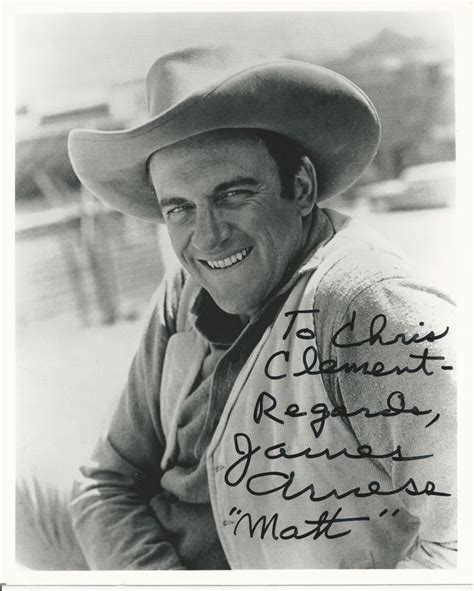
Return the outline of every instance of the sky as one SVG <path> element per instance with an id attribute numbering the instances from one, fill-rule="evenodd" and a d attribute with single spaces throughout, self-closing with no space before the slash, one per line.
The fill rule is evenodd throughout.
<path id="1" fill-rule="evenodd" d="M 140 13 L 18 14 L 16 18 L 15 40 L 16 66 L 16 103 L 41 111 L 54 110 L 63 106 L 79 106 L 106 96 L 107 85 L 144 77 L 149 67 L 160 54 L 175 48 L 197 43 L 239 43 L 275 54 L 286 52 L 310 52 L 317 59 L 333 58 L 346 52 L 355 44 L 366 41 L 385 28 L 410 36 L 421 36 L 429 42 L 452 44 L 452 20 L 450 14 L 437 12 L 316 12 L 154 13 Z"/>

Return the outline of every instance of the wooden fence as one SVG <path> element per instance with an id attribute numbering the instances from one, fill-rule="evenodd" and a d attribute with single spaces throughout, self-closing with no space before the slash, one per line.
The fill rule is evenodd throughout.
<path id="1" fill-rule="evenodd" d="M 154 225 L 125 217 L 118 213 L 95 207 L 84 210 L 71 207 L 62 210 L 54 208 L 33 215 L 28 219 L 23 218 L 16 231 L 16 287 L 17 321 L 20 326 L 66 314 L 72 314 L 84 325 L 111 323 L 136 316 L 144 307 L 158 284 L 163 273 L 164 265 Z"/>

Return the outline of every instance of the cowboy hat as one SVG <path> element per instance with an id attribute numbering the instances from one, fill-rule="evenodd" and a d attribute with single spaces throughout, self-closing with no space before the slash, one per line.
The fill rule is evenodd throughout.
<path id="1" fill-rule="evenodd" d="M 315 165 L 318 177 L 318 203 L 346 190 L 359 176 L 375 155 L 379 144 L 380 126 L 378 116 L 371 102 L 361 90 L 346 78 L 325 68 L 295 60 L 262 58 L 244 61 L 238 51 L 228 48 L 200 47 L 180 50 L 162 56 L 151 67 L 146 80 L 146 93 L 149 121 L 132 129 L 116 131 L 73 130 L 70 134 L 68 144 L 72 166 L 85 187 L 113 208 L 130 215 L 148 220 L 163 221 L 156 195 L 149 179 L 147 162 L 154 152 L 193 136 L 213 130 L 229 128 L 258 128 L 280 133 L 298 142 Z"/>

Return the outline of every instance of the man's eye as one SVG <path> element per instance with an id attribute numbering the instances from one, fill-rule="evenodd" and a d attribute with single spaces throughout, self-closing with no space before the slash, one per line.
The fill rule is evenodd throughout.
<path id="1" fill-rule="evenodd" d="M 244 189 L 235 189 L 233 190 L 227 191 L 227 192 L 223 194 L 222 198 L 234 199 L 245 198 L 252 193 L 248 190 Z"/>
<path id="2" fill-rule="evenodd" d="M 188 205 L 180 205 L 164 211 L 166 219 L 173 222 L 177 222 L 184 221 L 191 209 Z"/>

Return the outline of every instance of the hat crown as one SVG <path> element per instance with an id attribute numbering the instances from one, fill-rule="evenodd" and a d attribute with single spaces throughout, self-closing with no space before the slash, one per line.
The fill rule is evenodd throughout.
<path id="1" fill-rule="evenodd" d="M 255 64 L 259 61 L 258 56 L 249 54 L 245 49 L 229 46 L 201 46 L 178 50 L 166 54 L 157 59 L 151 67 L 147 76 L 145 90 L 148 113 L 150 117 L 155 117 L 163 113 L 198 90 L 214 84 L 230 75 L 234 72 L 241 71 L 246 65 Z"/>

